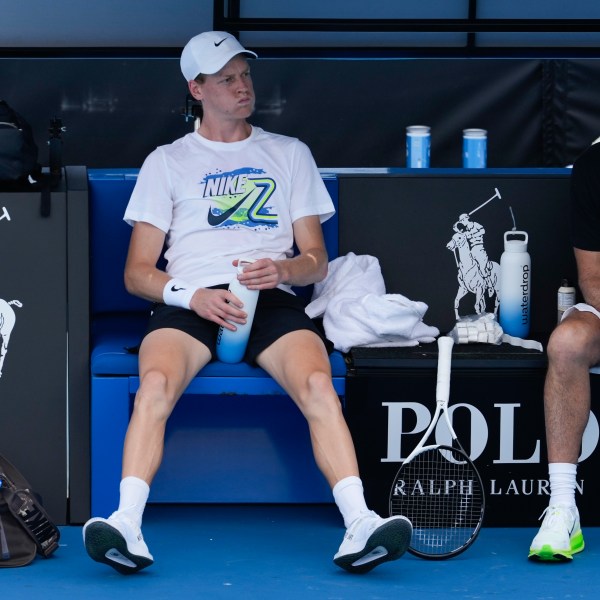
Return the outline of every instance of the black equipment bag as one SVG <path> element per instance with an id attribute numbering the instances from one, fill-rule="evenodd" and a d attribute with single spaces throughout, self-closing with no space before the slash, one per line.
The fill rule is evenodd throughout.
<path id="1" fill-rule="evenodd" d="M 62 134 L 65 130 L 60 119 L 54 118 L 50 123 L 48 144 L 49 150 L 49 173 L 42 172 L 42 167 L 38 160 L 38 148 L 35 142 L 32 128 L 28 122 L 4 100 L 0 100 L 0 192 L 41 192 L 40 213 L 42 217 L 49 217 L 51 212 L 51 192 L 60 182 L 62 174 Z"/>
<path id="2" fill-rule="evenodd" d="M 21 474 L 6 458 L 0 455 L 0 567 L 15 567 L 27 565 L 33 561 L 37 553 L 47 558 L 57 549 L 60 536 L 59 530 L 52 522 L 43 507 L 41 501 Z"/>
<path id="3" fill-rule="evenodd" d="M 0 181 L 17 182 L 26 182 L 30 176 L 36 181 L 41 173 L 41 167 L 38 162 L 38 148 L 35 142 L 32 129 L 29 123 L 4 100 L 0 100 Z"/>

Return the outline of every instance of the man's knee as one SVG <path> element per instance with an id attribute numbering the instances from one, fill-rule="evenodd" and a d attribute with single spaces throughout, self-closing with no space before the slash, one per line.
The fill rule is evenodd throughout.
<path id="1" fill-rule="evenodd" d="M 594 364 L 598 361 L 600 348 L 600 320 L 592 326 L 580 315 L 574 315 L 560 323 L 553 332 L 549 340 L 547 348 L 549 362 L 562 361 L 585 361 Z"/>
<path id="2" fill-rule="evenodd" d="M 322 395 L 329 394 L 333 389 L 332 379 L 330 374 L 320 370 L 315 370 L 307 377 L 309 391 L 317 395 Z"/>
<path id="3" fill-rule="evenodd" d="M 163 415 L 166 418 L 170 413 L 176 401 L 174 394 L 169 392 L 169 384 L 167 375 L 163 372 L 157 369 L 153 369 L 144 374 L 140 381 L 140 386 L 135 398 L 135 407 L 137 410 L 150 411 L 159 416 Z"/>
<path id="4" fill-rule="evenodd" d="M 311 373 L 307 379 L 306 393 L 303 402 L 306 415 L 312 414 L 313 416 L 320 415 L 322 418 L 325 414 L 338 417 L 341 412 L 341 403 L 333 386 L 331 376 L 327 373 L 320 370 L 316 370 Z"/>
<path id="5" fill-rule="evenodd" d="M 152 369 L 143 374 L 140 381 L 140 389 L 162 393 L 165 393 L 168 385 L 168 379 L 166 373 L 158 369 Z"/>

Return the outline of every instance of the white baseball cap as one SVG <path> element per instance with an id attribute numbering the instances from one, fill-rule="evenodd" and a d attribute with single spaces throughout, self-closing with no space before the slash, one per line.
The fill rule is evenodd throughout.
<path id="1" fill-rule="evenodd" d="M 183 49 L 180 61 L 181 70 L 187 82 L 194 79 L 200 74 L 210 75 L 218 72 L 230 59 L 239 54 L 245 54 L 250 57 L 257 58 L 257 54 L 245 49 L 234 36 L 227 32 L 215 31 L 208 31 L 200 34 L 192 38 Z"/>

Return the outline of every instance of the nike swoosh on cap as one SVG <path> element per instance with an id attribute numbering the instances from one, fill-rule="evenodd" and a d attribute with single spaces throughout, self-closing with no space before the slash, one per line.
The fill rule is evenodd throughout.
<path id="1" fill-rule="evenodd" d="M 214 46 L 217 47 L 221 45 L 227 38 L 224 38 L 218 42 L 214 42 Z"/>

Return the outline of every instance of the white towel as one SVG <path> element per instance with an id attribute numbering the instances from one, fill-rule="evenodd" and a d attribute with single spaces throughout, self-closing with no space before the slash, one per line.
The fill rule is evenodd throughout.
<path id="1" fill-rule="evenodd" d="M 369 293 L 380 294 L 385 294 L 385 287 L 378 259 L 368 255 L 356 255 L 352 252 L 346 255 L 335 259 L 329 263 L 327 277 L 321 282 L 315 284 L 311 303 L 306 308 L 307 314 L 312 318 L 324 315 L 328 304 L 333 299 L 347 298 L 354 299 L 359 298 Z"/>
<path id="2" fill-rule="evenodd" d="M 422 320 L 428 308 L 424 302 L 414 302 L 399 294 L 386 294 L 379 261 L 375 257 L 350 253 L 331 261 L 327 277 L 322 282 L 315 284 L 312 302 L 307 306 L 306 311 L 311 318 L 323 315 L 323 323 L 326 335 L 333 343 L 335 348 L 345 353 L 355 346 L 379 347 L 400 346 L 414 346 L 422 342 L 426 343 L 433 342 L 440 332 L 437 328 L 425 325 Z"/>

